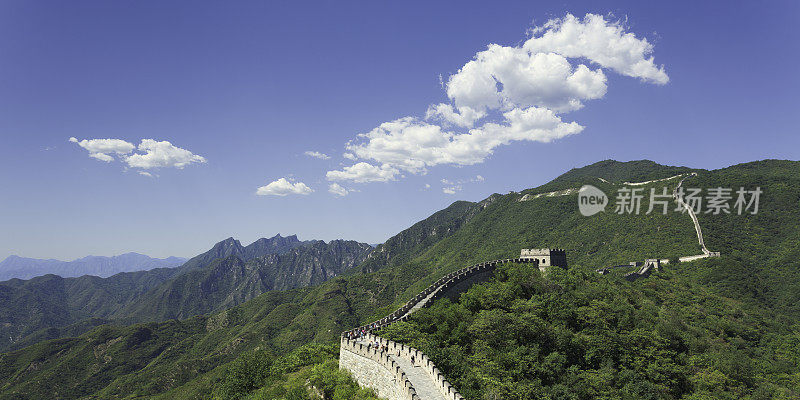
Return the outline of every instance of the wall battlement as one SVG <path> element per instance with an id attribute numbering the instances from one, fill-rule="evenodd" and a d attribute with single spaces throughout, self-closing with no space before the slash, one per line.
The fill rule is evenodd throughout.
<path id="1" fill-rule="evenodd" d="M 396 322 L 407 320 L 413 312 L 429 305 L 438 298 L 457 295 L 473 284 L 488 279 L 500 264 L 511 263 L 523 263 L 539 265 L 539 260 L 531 258 L 517 258 L 491 261 L 478 264 L 455 271 L 439 279 L 391 314 L 379 320 L 342 333 L 340 344 L 340 368 L 348 370 L 361 385 L 375 389 L 381 397 L 385 397 L 391 400 L 426 400 L 430 399 L 463 400 L 463 398 L 425 354 L 414 348 L 374 335 L 373 332 Z M 426 383 L 436 388 L 436 392 L 419 393 L 399 363 L 410 364 L 412 355 L 425 374 Z M 379 349 L 370 344 L 379 342 Z M 380 350 L 383 346 L 388 346 L 388 351 Z"/>

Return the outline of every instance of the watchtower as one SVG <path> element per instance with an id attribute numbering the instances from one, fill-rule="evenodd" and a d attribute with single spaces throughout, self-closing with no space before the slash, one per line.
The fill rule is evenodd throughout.
<path id="1" fill-rule="evenodd" d="M 534 259 L 538 261 L 539 270 L 543 271 L 550 266 L 558 266 L 563 268 L 567 268 L 566 252 L 562 249 L 555 249 L 543 248 L 541 249 L 522 249 L 521 251 L 520 258 L 525 259 Z"/>

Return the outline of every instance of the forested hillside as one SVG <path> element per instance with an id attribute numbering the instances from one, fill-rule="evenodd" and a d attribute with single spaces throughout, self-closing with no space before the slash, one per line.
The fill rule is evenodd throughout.
<path id="1" fill-rule="evenodd" d="M 105 323 L 124 324 L 149 321 L 161 321 L 173 318 L 184 318 L 230 307 L 273 289 L 286 289 L 319 283 L 338 275 L 359 264 L 373 248 L 368 245 L 351 241 L 299 241 L 296 236 L 282 237 L 278 235 L 268 239 L 262 238 L 247 246 L 242 246 L 237 240 L 230 238 L 216 244 L 209 250 L 189 260 L 179 267 L 117 274 L 108 278 L 89 276 L 70 278 L 48 275 L 25 281 L 16 279 L 0 283 L 0 349 L 19 348 L 43 340 L 80 334 L 95 326 Z"/>
<path id="2" fill-rule="evenodd" d="M 690 170 L 645 162 L 623 163 L 607 161 L 568 173 L 543 187 L 490 197 L 479 203 L 458 203 L 388 240 L 380 257 L 369 257 L 357 270 L 376 272 L 345 274 L 313 287 L 268 292 L 222 312 L 183 320 L 124 327 L 102 326 L 77 338 L 48 341 L 0 356 L 0 398 L 38 398 L 55 390 L 65 398 L 158 396 L 169 398 L 307 398 L 311 373 L 336 374 L 333 350 L 308 365 L 295 364 L 277 375 L 272 368 L 293 350 L 336 343 L 339 332 L 385 315 L 438 277 L 465 265 L 518 255 L 520 248 L 557 247 L 566 249 L 571 269 L 543 277 L 534 271 L 513 268 L 500 274 L 497 282 L 474 288 L 457 303 L 441 302 L 393 330 L 394 337 L 420 346 L 443 370 L 460 392 L 472 398 L 526 398 L 533 393 L 557 398 L 706 398 L 710 396 L 754 398 L 796 398 L 800 380 L 797 315 L 800 203 L 800 163 L 783 161 L 749 163 L 714 171 L 691 170 L 698 173 L 683 184 L 695 187 L 763 188 L 758 215 L 699 215 L 709 249 L 722 252 L 723 258 L 668 265 L 666 271 L 630 283 L 616 273 L 601 277 L 594 268 L 656 257 L 667 259 L 701 252 L 689 216 L 678 212 L 632 215 L 615 213 L 613 207 L 588 218 L 578 213 L 576 193 L 535 196 L 592 183 L 612 197 L 623 181 L 661 180 Z M 675 179 L 640 186 L 645 189 L 676 186 Z"/>

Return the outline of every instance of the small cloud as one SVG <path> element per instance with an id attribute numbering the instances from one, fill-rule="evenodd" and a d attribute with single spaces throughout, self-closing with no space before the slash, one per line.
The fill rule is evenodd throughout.
<path id="1" fill-rule="evenodd" d="M 320 152 L 314 151 L 306 151 L 303 153 L 307 156 L 323 160 L 327 160 L 331 158 L 331 157 L 326 154 Z"/>
<path id="2" fill-rule="evenodd" d="M 143 139 L 137 148 L 145 154 L 134 154 L 124 158 L 129 167 L 147 169 L 153 168 L 170 167 L 181 169 L 193 163 L 206 163 L 206 159 L 185 149 L 174 146 L 168 141 L 158 141 L 151 139 Z"/>
<path id="3" fill-rule="evenodd" d="M 356 183 L 377 182 L 386 182 L 391 180 L 395 180 L 397 175 L 399 174 L 399 170 L 385 164 L 379 167 L 365 162 L 361 162 L 351 166 L 343 168 L 343 170 L 336 170 L 328 171 L 326 176 L 329 181 L 344 181 L 348 180 Z"/>
<path id="4" fill-rule="evenodd" d="M 477 175 L 475 179 L 475 181 L 480 182 L 486 181 L 485 180 L 485 178 L 483 176 L 479 175 Z"/>
<path id="5" fill-rule="evenodd" d="M 454 194 L 461 189 L 458 187 L 453 186 L 451 187 L 445 187 L 442 189 L 443 193 L 448 194 Z"/>
<path id="6" fill-rule="evenodd" d="M 328 191 L 333 194 L 337 196 L 342 197 L 346 196 L 349 192 L 347 189 L 337 183 L 333 183 L 329 185 L 329 187 Z"/>
<path id="7" fill-rule="evenodd" d="M 426 189 L 430 189 L 431 187 L 431 185 L 429 184 L 425 184 L 424 188 Z"/>
<path id="8" fill-rule="evenodd" d="M 99 161 L 110 162 L 114 160 L 114 158 L 113 157 L 107 154 L 103 153 L 90 153 L 89 156 L 96 159 L 101 160 Z"/>
<path id="9" fill-rule="evenodd" d="M 352 160 L 356 160 L 356 156 L 351 153 L 344 153 L 343 156 L 345 159 Z"/>
<path id="10" fill-rule="evenodd" d="M 123 157 L 127 154 L 131 153 L 136 147 L 134 144 L 120 139 L 113 139 L 109 138 L 103 139 L 89 139 L 79 140 L 74 137 L 70 137 L 69 142 L 78 144 L 82 148 L 88 151 L 90 157 L 106 162 L 110 162 L 115 159 L 109 154 L 115 154 L 118 156 Z"/>
<path id="11" fill-rule="evenodd" d="M 151 139 L 143 139 L 138 146 L 124 140 L 108 138 L 102 139 L 89 139 L 79 140 L 74 137 L 70 137 L 69 142 L 77 144 L 89 152 L 89 156 L 98 160 L 106 162 L 111 162 L 115 160 L 114 156 L 131 168 L 148 169 L 166 167 L 172 167 L 180 169 L 192 163 L 205 163 L 206 159 L 187 150 L 173 145 L 167 141 L 158 141 Z"/>
<path id="12" fill-rule="evenodd" d="M 150 178 L 154 177 L 154 175 L 148 172 L 144 171 L 139 171 L 138 174 L 143 176 L 152 177 Z"/>
<path id="13" fill-rule="evenodd" d="M 264 186 L 258 188 L 256 194 L 263 196 L 286 196 L 291 194 L 302 195 L 307 195 L 313 192 L 313 190 L 305 184 L 301 182 L 293 183 L 284 178 L 281 178 Z"/>

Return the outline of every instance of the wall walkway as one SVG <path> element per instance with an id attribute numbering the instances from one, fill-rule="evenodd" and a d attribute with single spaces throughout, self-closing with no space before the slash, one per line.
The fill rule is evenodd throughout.
<path id="1" fill-rule="evenodd" d="M 407 320 L 415 311 L 427 306 L 439 298 L 456 295 L 468 289 L 472 284 L 486 280 L 492 275 L 497 266 L 506 263 L 528 263 L 539 264 L 534 260 L 517 258 L 491 261 L 464 268 L 449 274 L 439 279 L 391 314 L 379 320 L 342 333 L 340 345 L 340 367 L 349 371 L 360 385 L 375 389 L 379 396 L 392 400 L 463 400 L 461 396 L 427 356 L 417 349 L 377 336 L 373 332 L 396 322 Z M 412 355 L 415 361 L 412 366 Z"/>

